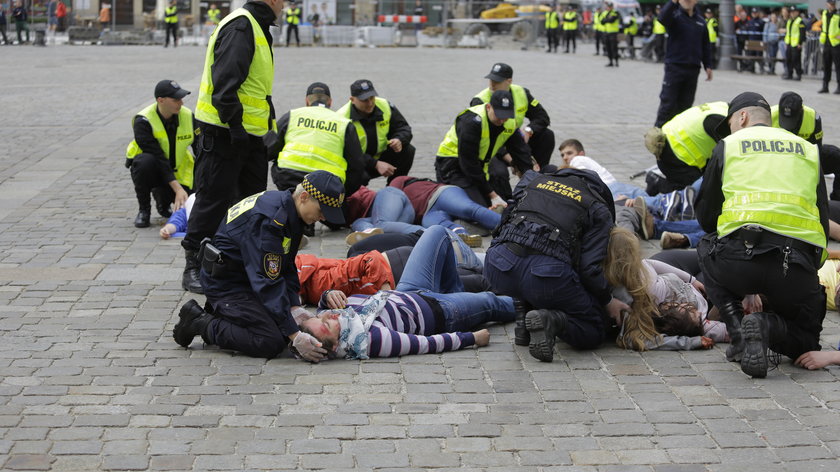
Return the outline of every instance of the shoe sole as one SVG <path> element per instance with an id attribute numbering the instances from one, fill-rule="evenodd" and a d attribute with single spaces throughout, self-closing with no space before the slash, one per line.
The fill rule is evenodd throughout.
<path id="1" fill-rule="evenodd" d="M 543 362 L 553 362 L 553 346 L 549 347 L 548 341 L 546 337 L 543 321 L 538 313 L 527 313 L 525 320 L 525 324 L 530 336 L 529 353 L 535 358 Z"/>
<path id="2" fill-rule="evenodd" d="M 373 230 L 368 232 L 358 231 L 351 233 L 346 237 L 345 241 L 348 246 L 352 246 L 352 245 L 369 237 L 374 235 L 383 234 L 383 230 L 379 228 L 374 228 Z"/>
<path id="3" fill-rule="evenodd" d="M 179 312 L 179 321 L 173 329 L 173 338 L 176 342 L 176 343 L 185 348 L 189 347 L 194 339 L 194 336 L 189 337 L 189 340 L 185 339 L 188 337 L 183 334 L 183 330 L 194 320 L 200 316 L 191 316 L 193 306 L 200 308 L 197 302 L 190 300 L 182 306 Z"/>
<path id="4" fill-rule="evenodd" d="M 746 374 L 756 378 L 766 378 L 768 367 L 767 350 L 763 339 L 760 321 L 753 317 L 747 316 L 742 323 L 742 334 L 744 338 L 745 346 L 742 359 L 740 363 L 742 371 Z"/>
<path id="5" fill-rule="evenodd" d="M 469 248 L 475 248 L 482 247 L 483 243 L 482 237 L 478 235 L 474 235 L 459 233 L 459 237 L 465 242 Z"/>

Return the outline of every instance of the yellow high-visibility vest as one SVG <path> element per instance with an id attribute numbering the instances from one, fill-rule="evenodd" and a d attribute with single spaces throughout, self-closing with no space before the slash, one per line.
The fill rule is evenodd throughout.
<path id="1" fill-rule="evenodd" d="M 182 106 L 178 115 L 178 127 L 176 131 L 175 162 L 174 174 L 177 181 L 183 186 L 193 188 L 194 157 L 187 151 L 194 139 L 193 124 L 193 114 L 189 108 Z M 157 103 L 155 102 L 142 110 L 137 114 L 146 118 L 151 125 L 153 136 L 158 142 L 166 158 L 170 159 L 170 143 L 164 125 L 157 112 Z M 131 159 L 144 152 L 133 139 L 126 149 L 126 158 Z M 133 117 L 132 126 L 134 121 Z"/>
<path id="2" fill-rule="evenodd" d="M 289 122 L 285 135 L 285 144 L 278 156 L 277 163 L 278 167 L 296 170 L 308 173 L 318 170 L 325 170 L 337 176 L 344 182 L 346 174 L 347 162 L 344 156 L 344 145 L 347 125 L 351 122 L 337 113 L 325 107 L 317 106 L 310 106 L 291 110 Z"/>
<path id="3" fill-rule="evenodd" d="M 385 99 L 377 96 L 375 99 L 375 106 L 383 113 L 383 119 L 376 122 L 376 130 L 377 148 L 376 153 L 373 157 L 377 160 L 383 152 L 387 149 L 389 141 L 387 136 L 390 129 L 391 109 L 389 102 Z M 360 121 L 352 120 L 358 134 L 362 151 L 365 152 L 367 148 L 367 136 L 363 126 Z M 349 102 L 336 111 L 340 116 L 350 119 L 352 102 Z"/>
<path id="4" fill-rule="evenodd" d="M 459 118 L 464 113 L 468 111 L 475 113 L 481 120 L 481 139 L 479 145 L 479 152 L 478 159 L 484 163 L 484 171 L 485 177 L 489 179 L 489 164 L 492 158 L 504 144 L 513 133 L 517 131 L 517 127 L 514 120 L 509 120 L 505 121 L 503 130 L 497 137 L 491 148 L 489 133 L 489 122 L 485 104 L 480 104 L 465 110 L 458 114 Z M 458 137 L 456 131 L 455 124 L 453 124 L 446 134 L 437 152 L 437 156 L 458 158 Z M 492 153 L 488 153 L 492 148 Z"/>

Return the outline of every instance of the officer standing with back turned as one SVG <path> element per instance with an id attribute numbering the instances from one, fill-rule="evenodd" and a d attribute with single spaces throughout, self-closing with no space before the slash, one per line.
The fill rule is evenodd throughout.
<path id="1" fill-rule="evenodd" d="M 274 74 L 274 65 L 269 26 L 276 21 L 283 8 L 283 0 L 252 0 L 229 14 L 214 31 L 209 40 L 196 108 L 195 118 L 198 122 L 198 154 L 196 160 L 195 179 L 197 196 L 188 223 L 187 233 L 182 243 L 185 250 L 186 262 L 182 283 L 183 289 L 202 294 L 202 289 L 198 279 L 199 266 L 197 255 L 201 241 L 214 234 L 227 209 L 237 201 L 266 189 L 268 166 L 262 137 L 274 126 L 274 111 L 271 99 Z"/>
<path id="2" fill-rule="evenodd" d="M 768 369 L 768 348 L 793 359 L 808 351 L 820 350 L 819 338 L 826 309 L 826 295 L 816 272 L 826 258 L 826 236 L 828 232 L 828 206 L 825 185 L 821 174 L 818 147 L 785 130 L 771 127 L 770 105 L 758 93 L 746 92 L 735 97 L 729 105 L 727 117 L 720 127 L 732 132 L 716 146 L 707 167 L 695 207 L 698 221 L 707 234 L 698 245 L 698 253 L 708 295 L 720 312 L 732 341 L 725 354 L 729 361 L 739 362 L 743 372 L 753 377 L 765 377 Z M 745 316 L 742 300 L 747 294 L 764 294 L 774 312 L 755 312 Z"/>

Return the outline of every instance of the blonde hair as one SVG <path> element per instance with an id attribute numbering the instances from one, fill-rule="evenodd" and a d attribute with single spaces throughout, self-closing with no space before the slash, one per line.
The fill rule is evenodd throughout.
<path id="1" fill-rule="evenodd" d="M 622 335 L 617 338 L 616 342 L 619 347 L 641 351 L 647 350 L 647 341 L 655 342 L 659 339 L 659 334 L 655 326 L 653 318 L 658 316 L 658 310 L 648 290 L 649 275 L 642 262 L 638 236 L 625 228 L 615 227 L 611 230 L 607 251 L 607 256 L 604 262 L 606 279 L 611 286 L 623 286 L 632 297 L 633 301 L 630 312 L 626 314 L 623 324 Z"/>

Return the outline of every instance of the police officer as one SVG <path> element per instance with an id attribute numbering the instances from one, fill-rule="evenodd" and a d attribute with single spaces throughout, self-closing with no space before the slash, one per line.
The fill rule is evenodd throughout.
<path id="1" fill-rule="evenodd" d="M 299 332 L 293 313 L 300 310 L 299 283 L 295 261 L 303 226 L 322 220 L 339 224 L 344 222 L 341 206 L 344 198 L 343 186 L 339 178 L 325 171 L 317 171 L 307 175 L 295 191 L 267 191 L 250 196 L 231 207 L 210 244 L 203 243 L 201 281 L 208 299 L 203 310 L 194 299 L 182 306 L 172 336 L 180 346 L 189 347 L 195 336 L 201 336 L 205 343 L 240 352 L 253 357 L 273 358 L 280 354 L 289 343 L 302 358 L 315 362 L 324 358 L 326 352 L 317 341 L 308 334 Z"/>
<path id="2" fill-rule="evenodd" d="M 646 133 L 645 140 L 646 147 L 657 159 L 657 165 L 667 179 L 676 188 L 682 188 L 691 184 L 701 177 L 712 151 L 720 138 L 717 134 L 717 128 L 724 119 L 728 108 L 726 102 L 710 102 L 693 107 L 675 116 L 660 128 L 654 127 Z"/>
<path id="3" fill-rule="evenodd" d="M 208 45 L 195 115 L 199 127 L 195 176 L 197 196 L 189 219 L 187 233 L 182 243 L 185 250 L 186 262 L 182 285 L 185 290 L 200 293 L 202 289 L 198 279 L 197 251 L 202 240 L 213 235 L 228 208 L 245 197 L 265 190 L 268 171 L 265 147 L 261 138 L 274 126 L 274 111 L 271 99 L 274 73 L 274 67 L 269 26 L 275 21 L 282 10 L 284 0 L 253 0 L 227 15 L 211 35 Z"/>
<path id="4" fill-rule="evenodd" d="M 652 44 L 653 48 L 653 52 L 656 57 L 656 62 L 663 62 L 665 55 L 665 36 L 667 32 L 665 27 L 658 18 L 661 12 L 661 6 L 656 4 L 655 13 L 653 20 L 652 34 L 653 34 Z"/>
<path id="5" fill-rule="evenodd" d="M 573 5 L 568 5 L 566 13 L 565 11 L 562 18 L 563 26 L 563 30 L 565 53 L 570 53 L 570 43 L 571 45 L 571 52 L 576 54 L 576 39 L 579 22 L 579 16 Z"/>
<path id="6" fill-rule="evenodd" d="M 693 105 L 701 65 L 706 70 L 707 81 L 711 81 L 713 76 L 709 38 L 704 19 L 696 7 L 697 0 L 671 0 L 662 8 L 658 18 L 668 33 L 665 57 L 665 71 L 660 94 L 660 103 L 654 126 L 660 127 L 675 116 Z"/>
<path id="7" fill-rule="evenodd" d="M 516 297 L 535 309 L 517 317 L 515 339 L 517 345 L 529 345 L 530 354 L 541 361 L 552 362 L 555 336 L 578 349 L 590 349 L 599 346 L 604 338 L 605 314 L 619 320 L 621 309 L 630 309 L 627 305 L 612 297 L 604 273 L 603 263 L 615 214 L 614 202 L 609 189 L 594 171 L 566 168 L 546 175 L 532 171 L 526 172 L 516 187 L 513 200 L 503 215 L 502 222 L 493 232 L 494 237 L 485 259 L 484 274 L 496 292 Z"/>
<path id="8" fill-rule="evenodd" d="M 697 218 L 703 229 L 709 233 L 699 243 L 698 252 L 709 298 L 720 311 L 732 341 L 726 353 L 727 360 L 740 362 L 742 371 L 753 377 L 765 377 L 768 367 L 767 348 L 794 359 L 806 352 L 820 349 L 819 337 L 825 312 L 826 294 L 819 282 L 817 271 L 824 259 L 828 226 L 827 199 L 816 146 L 785 130 L 771 127 L 770 105 L 758 93 L 746 92 L 734 98 L 728 107 L 727 121 L 720 126 L 732 132 L 717 145 L 709 162 L 696 203 Z M 775 313 L 755 313 L 745 316 L 741 300 L 748 294 L 764 294 Z"/>
<path id="9" fill-rule="evenodd" d="M 806 39 L 806 29 L 797 6 L 790 6 L 790 17 L 786 23 L 784 41 L 786 46 L 785 53 L 785 62 L 787 74 L 781 78 L 784 80 L 795 80 L 800 81 L 803 72 L 801 60 L 802 44 Z"/>
<path id="10" fill-rule="evenodd" d="M 545 26 L 548 48 L 546 52 L 550 53 L 552 51 L 556 53 L 559 41 L 558 33 L 558 29 L 560 25 L 560 19 L 558 10 L 559 6 L 551 8 L 549 11 L 545 12 Z"/>
<path id="11" fill-rule="evenodd" d="M 166 26 L 166 32 L 165 47 L 168 47 L 170 34 L 171 34 L 173 41 L 173 47 L 177 47 L 177 36 L 179 23 L 178 20 L 178 15 L 177 0 L 170 0 L 169 6 L 165 8 L 165 15 L 164 19 Z"/>
<path id="12" fill-rule="evenodd" d="M 533 97 L 528 89 L 512 83 L 513 69 L 506 63 L 495 63 L 485 78 L 489 79 L 489 86 L 477 94 L 470 102 L 471 107 L 487 103 L 494 92 L 498 90 L 508 91 L 512 94 L 515 112 L 515 126 L 520 129 L 521 134 L 527 145 L 530 153 L 541 167 L 548 166 L 555 144 L 555 136 L 553 131 L 549 128 L 550 118 L 541 103 Z M 492 188 L 505 200 L 511 198 L 511 191 L 507 166 L 510 159 L 504 156 L 509 153 L 506 147 L 501 147 L 490 164 L 490 180 Z M 529 120 L 528 125 L 523 128 L 525 117 Z"/>
<path id="13" fill-rule="evenodd" d="M 604 50 L 610 62 L 605 67 L 618 67 L 619 63 L 617 39 L 618 34 L 621 29 L 622 22 L 621 15 L 615 10 L 612 1 L 604 2 L 606 9 L 602 16 L 601 22 L 604 34 Z"/>
<path id="14" fill-rule="evenodd" d="M 533 166 L 528 148 L 517 128 L 515 120 L 514 100 L 510 91 L 496 90 L 491 95 L 488 103 L 476 105 L 461 112 L 439 146 L 435 163 L 436 178 L 439 182 L 458 186 L 464 189 L 470 198 L 477 203 L 484 206 L 505 206 L 504 201 L 491 186 L 489 170 L 490 162 L 502 146 L 506 146 L 511 162 L 521 173 Z"/>
<path id="15" fill-rule="evenodd" d="M 594 10 L 592 17 L 593 19 L 593 28 L 595 36 L 595 43 L 596 51 L 594 55 L 600 55 L 600 49 L 603 38 L 603 26 L 601 21 L 605 12 L 599 7 Z M 606 55 L 606 47 L 604 51 Z"/>
<path id="16" fill-rule="evenodd" d="M 134 222 L 135 227 L 144 228 L 150 226 L 150 213 L 151 209 L 150 192 L 155 196 L 157 213 L 166 218 L 171 216 L 170 204 L 174 203 L 176 211 L 185 203 L 193 185 L 193 172 L 194 160 L 188 149 L 192 145 L 194 138 L 194 124 L 191 110 L 183 105 L 183 98 L 190 93 L 180 87 L 177 82 L 170 80 L 162 80 L 155 87 L 155 102 L 141 110 L 132 120 L 134 139 L 127 147 L 125 166 L 130 169 L 139 205 L 139 211 Z"/>
<path id="17" fill-rule="evenodd" d="M 306 106 L 292 110 L 282 116 L 277 123 L 278 133 L 268 133 L 269 155 L 275 158 L 271 170 L 272 180 L 279 190 L 292 190 L 303 181 L 305 174 L 319 170 L 325 170 L 337 176 L 343 182 L 346 194 L 351 195 L 368 180 L 365 170 L 364 157 L 361 150 L 356 129 L 348 119 L 329 109 L 332 103 L 329 86 L 320 82 L 314 82 L 307 88 L 305 100 Z"/>
<path id="18" fill-rule="evenodd" d="M 634 41 L 639 32 L 639 26 L 636 19 L 633 15 L 629 16 L 628 24 L 624 27 L 623 31 L 625 35 L 627 44 L 627 49 L 631 59 L 635 59 L 635 50 Z"/>
<path id="19" fill-rule="evenodd" d="M 716 68 L 717 60 L 717 40 L 719 28 L 718 21 L 714 16 L 712 9 L 706 8 L 705 13 L 706 25 L 709 39 L 712 68 Z"/>
<path id="20" fill-rule="evenodd" d="M 833 94 L 840 94 L 840 15 L 838 15 L 836 8 L 836 0 L 827 0 L 826 7 L 822 12 L 821 31 L 819 39 L 823 47 L 823 86 L 817 93 L 828 93 L 832 72 L 832 65 L 835 70 L 837 86 Z"/>
<path id="21" fill-rule="evenodd" d="M 211 4 L 206 13 L 207 15 L 207 21 L 210 25 L 216 26 L 220 23 L 221 17 L 221 10 L 217 8 L 216 4 Z"/>
<path id="22" fill-rule="evenodd" d="M 382 175 L 387 177 L 389 184 L 395 177 L 408 175 L 413 164 L 415 149 L 410 143 L 412 139 L 411 128 L 399 110 L 386 99 L 379 97 L 371 81 L 362 78 L 350 84 L 350 101 L 338 110 L 338 114 L 351 120 L 357 132 L 362 150 L 365 154 L 366 168 L 369 179 Z"/>
<path id="23" fill-rule="evenodd" d="M 302 11 L 300 7 L 296 5 L 295 1 L 291 1 L 289 6 L 285 11 L 285 16 L 287 28 L 286 33 L 286 45 L 288 48 L 292 31 L 294 31 L 296 42 L 296 46 L 299 47 L 300 45 L 298 27 L 300 23 L 302 15 Z"/>

